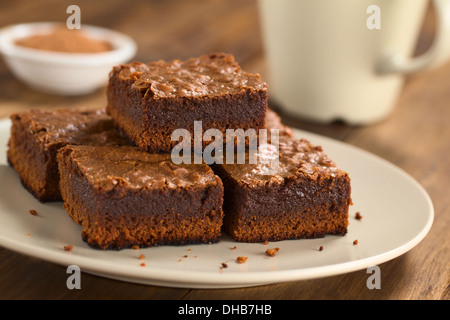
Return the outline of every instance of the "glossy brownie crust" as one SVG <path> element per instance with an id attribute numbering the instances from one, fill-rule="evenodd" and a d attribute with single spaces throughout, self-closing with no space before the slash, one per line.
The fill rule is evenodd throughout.
<path id="1" fill-rule="evenodd" d="M 266 128 L 268 131 L 272 129 L 277 129 L 278 131 L 278 135 L 281 137 L 286 137 L 295 138 L 295 135 L 292 129 L 284 124 L 281 120 L 280 116 L 275 112 L 267 107 L 265 121 Z M 268 137 L 270 137 L 270 132 L 268 132 Z"/>
<path id="2" fill-rule="evenodd" d="M 69 146 L 61 149 L 58 155 L 61 178 L 61 191 L 64 201 L 64 206 L 72 219 L 82 226 L 82 238 L 92 247 L 103 249 L 120 249 L 138 246 L 143 247 L 166 244 L 179 245 L 194 243 L 213 243 L 219 240 L 222 224 L 223 186 L 221 181 L 206 164 L 193 165 L 173 165 L 169 154 L 150 154 L 129 146 L 118 147 L 98 146 Z"/>
<path id="3" fill-rule="evenodd" d="M 212 54 L 181 61 L 158 61 L 146 64 L 137 62 L 115 67 L 111 72 L 107 93 L 107 111 L 113 119 L 116 126 L 130 141 L 142 150 L 152 152 L 169 152 L 179 142 L 170 140 L 174 130 L 183 128 L 190 132 L 193 144 L 194 130 L 194 121 L 202 121 L 203 132 L 211 128 L 219 129 L 225 137 L 225 129 L 256 129 L 263 128 L 267 103 L 267 87 L 258 74 L 252 74 L 242 71 L 232 55 L 222 54 Z M 204 140 L 203 148 L 209 143 Z"/>
<path id="4" fill-rule="evenodd" d="M 18 173 L 23 185 L 30 192 L 41 202 L 54 201 L 61 201 L 61 196 L 59 190 L 59 176 L 56 155 L 59 148 L 69 144 L 125 144 L 126 142 L 116 131 L 110 118 L 104 110 L 92 110 L 59 109 L 55 110 L 32 110 L 11 115 L 12 126 L 10 139 L 8 143 L 7 158 L 9 163 Z"/>
<path id="5" fill-rule="evenodd" d="M 222 179 L 225 189 L 224 211 L 225 215 L 223 228 L 235 241 L 250 242 L 275 241 L 280 240 L 323 237 L 327 234 L 335 234 L 342 235 L 347 232 L 348 220 L 348 211 L 351 200 L 350 192 L 351 188 L 349 175 L 341 170 L 325 155 L 320 147 L 313 146 L 307 141 L 280 137 L 280 162 L 279 171 L 275 174 L 263 175 L 259 165 L 214 165 L 214 170 Z"/>

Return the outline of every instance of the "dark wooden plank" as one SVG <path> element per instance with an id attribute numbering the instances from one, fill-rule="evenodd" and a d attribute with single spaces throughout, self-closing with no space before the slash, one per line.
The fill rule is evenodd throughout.
<path id="1" fill-rule="evenodd" d="M 169 288 L 137 284 L 113 280 L 85 273 L 81 269 L 81 288 L 71 290 L 67 288 L 66 282 L 70 274 L 66 273 L 67 267 L 58 265 L 33 258 L 1 248 L 0 249 L 0 300 L 51 299 L 130 299 L 136 300 L 145 299 L 173 300 L 180 299 L 186 295 L 188 289 Z"/>

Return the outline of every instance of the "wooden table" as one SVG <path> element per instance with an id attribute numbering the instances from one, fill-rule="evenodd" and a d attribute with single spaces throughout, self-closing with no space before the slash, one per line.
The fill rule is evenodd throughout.
<path id="1" fill-rule="evenodd" d="M 449 282 L 450 161 L 450 63 L 438 69 L 410 77 L 407 82 L 391 117 L 381 123 L 368 126 L 351 126 L 341 123 L 322 125 L 287 117 L 280 111 L 286 124 L 334 138 L 367 150 L 384 158 L 405 170 L 424 186 L 432 198 L 435 209 L 435 220 L 430 232 L 422 242 L 404 255 L 381 265 L 381 290 L 368 290 L 366 270 L 325 278 L 238 289 L 220 289 L 208 290 L 167 288 L 134 284 L 112 280 L 82 273 L 82 290 L 68 290 L 66 286 L 66 268 L 0 248 L 0 299 L 261 299 L 450 299 Z M 148 61 L 158 59 L 184 58 L 214 51 L 232 52 L 244 69 L 265 75 L 265 65 L 258 22 L 256 3 L 252 0 L 170 1 L 108 1 L 107 6 L 103 2 L 83 0 L 76 3 L 81 7 L 82 23 L 110 27 L 134 36 L 139 46 L 136 60 Z M 83 97 L 59 97 L 33 91 L 14 78 L 4 63 L 0 60 L 0 117 L 6 117 L 13 112 L 33 108 L 105 106 L 105 90 Z M 22 22 L 45 21 L 63 21 L 67 20 L 66 8 L 72 2 L 55 0 L 30 1 L 16 0 L 0 2 L 0 26 Z M 434 16 L 430 10 L 417 47 L 417 53 L 425 51 L 433 40 Z"/>

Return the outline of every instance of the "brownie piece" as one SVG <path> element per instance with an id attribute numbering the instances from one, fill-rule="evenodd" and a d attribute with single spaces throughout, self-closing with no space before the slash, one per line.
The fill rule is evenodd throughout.
<path id="1" fill-rule="evenodd" d="M 69 144 L 86 145 L 95 144 L 125 144 L 126 140 L 121 137 L 115 129 L 110 118 L 104 110 L 83 110 L 71 109 L 41 110 L 37 109 L 11 115 L 12 126 L 10 138 L 8 144 L 7 156 L 9 164 L 17 171 L 24 186 L 41 202 L 52 201 L 61 201 L 61 196 L 59 190 L 59 176 L 56 157 L 58 149 Z"/>
<path id="2" fill-rule="evenodd" d="M 243 71 L 230 54 L 218 53 L 192 58 L 185 61 L 175 60 L 167 62 L 162 60 L 145 64 L 138 62 L 117 66 L 111 71 L 107 91 L 107 111 L 113 119 L 114 123 L 124 135 L 141 150 L 152 152 L 169 152 L 179 142 L 170 140 L 175 129 L 185 129 L 190 132 L 192 144 L 194 146 L 194 121 L 201 121 L 201 133 L 211 128 L 218 129 L 225 136 L 226 129 L 255 129 L 257 134 L 259 128 L 264 128 L 265 113 L 267 106 L 267 87 L 258 74 L 253 74 Z M 210 142 L 202 141 L 203 148 Z"/>
<path id="3" fill-rule="evenodd" d="M 299 140 L 285 136 L 280 136 L 279 143 L 279 157 L 278 164 L 275 168 L 263 163 L 249 164 L 248 160 L 245 164 L 215 164 L 213 168 L 216 174 L 222 179 L 225 190 L 224 211 L 225 215 L 223 229 L 235 240 L 245 242 L 275 241 L 279 240 L 322 237 L 326 234 L 337 234 L 342 235 L 347 232 L 348 220 L 348 210 L 351 203 L 351 192 L 350 179 L 347 173 L 338 168 L 334 162 L 325 154 L 320 146 L 314 146 L 304 139 Z M 260 150 L 258 156 L 264 156 Z M 247 150 L 247 159 L 249 155 Z"/>
<path id="4" fill-rule="evenodd" d="M 266 112 L 265 121 L 265 125 L 267 130 L 274 129 L 278 129 L 279 137 L 284 136 L 294 138 L 295 136 L 293 130 L 289 127 L 283 124 L 280 117 L 277 113 L 272 110 L 268 108 Z M 268 136 L 270 137 L 270 132 L 268 132 Z"/>
<path id="5" fill-rule="evenodd" d="M 143 247 L 164 244 L 181 245 L 191 243 L 213 243 L 219 240 L 222 224 L 223 186 L 221 181 L 206 164 L 186 164 L 176 165 L 172 163 L 170 154 L 147 153 L 131 146 L 68 146 L 61 149 L 58 154 L 58 162 L 61 175 L 60 187 L 66 210 L 74 221 L 82 226 L 82 238 L 92 247 L 104 249 L 122 249 L 136 246 Z"/>

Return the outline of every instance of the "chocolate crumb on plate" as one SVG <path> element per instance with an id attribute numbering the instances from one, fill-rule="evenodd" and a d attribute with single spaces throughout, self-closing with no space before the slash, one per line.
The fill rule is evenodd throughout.
<path id="1" fill-rule="evenodd" d="M 277 253 L 279 250 L 278 246 L 277 248 L 269 249 L 266 250 L 265 253 L 267 256 L 274 257 Z"/>
<path id="2" fill-rule="evenodd" d="M 246 262 L 248 258 L 249 257 L 242 256 L 238 256 L 236 260 L 237 263 L 242 264 Z"/>
<path id="3" fill-rule="evenodd" d="M 32 209 L 28 211 L 30 212 L 29 213 L 34 216 L 37 216 L 38 214 L 36 210 Z"/>

